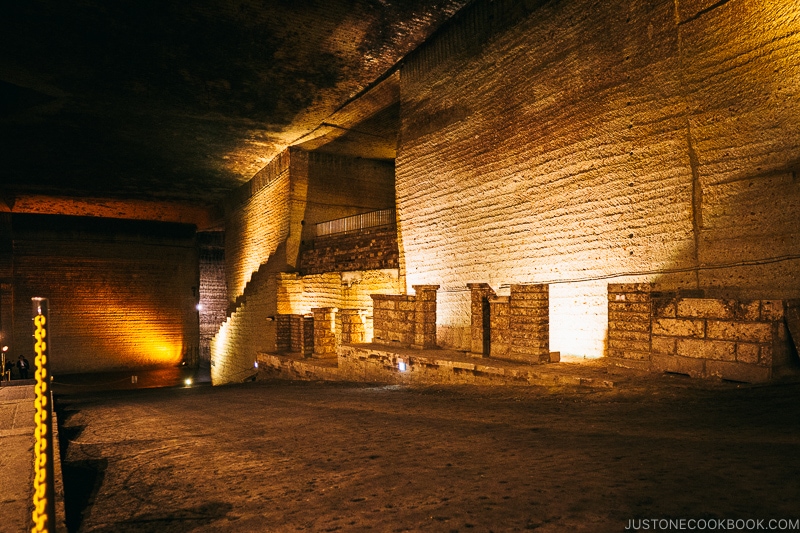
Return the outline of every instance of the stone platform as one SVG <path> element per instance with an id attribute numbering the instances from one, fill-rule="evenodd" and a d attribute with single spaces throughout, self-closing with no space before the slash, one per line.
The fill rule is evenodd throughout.
<path id="1" fill-rule="evenodd" d="M 0 387 L 0 456 L 0 492 L 3 496 L 1 531 L 23 531 L 30 530 L 32 525 L 34 460 L 34 440 L 35 425 L 34 418 L 35 380 L 4 381 Z M 56 520 L 54 531 L 58 533 L 66 533 L 64 502 L 57 425 L 55 418 L 53 422 L 54 440 L 54 460 Z"/>
<path id="2" fill-rule="evenodd" d="M 304 358 L 298 353 L 286 354 L 262 353 L 258 355 L 259 378 L 390 383 L 430 385 L 441 384 L 573 386 L 609 388 L 615 386 L 615 380 L 630 372 L 614 376 L 610 375 L 604 360 L 562 357 L 562 362 L 549 364 L 534 364 L 490 358 L 474 357 L 465 352 L 442 349 L 419 350 L 394 347 L 377 344 L 350 344 L 339 347 L 337 359 Z"/>

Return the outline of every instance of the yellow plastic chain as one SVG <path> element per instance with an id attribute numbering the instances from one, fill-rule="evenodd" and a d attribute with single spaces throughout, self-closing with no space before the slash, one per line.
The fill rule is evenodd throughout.
<path id="1" fill-rule="evenodd" d="M 34 463 L 34 492 L 33 499 L 34 509 L 32 515 L 33 522 L 32 533 L 45 532 L 49 531 L 47 507 L 47 484 L 54 480 L 48 480 L 46 467 L 48 458 L 47 441 L 46 437 L 49 430 L 50 421 L 48 417 L 47 404 L 49 395 L 46 371 L 46 330 L 45 326 L 46 320 L 44 315 L 39 315 L 34 318 L 36 343 L 35 347 L 36 355 L 35 362 L 36 366 L 35 407 L 36 411 L 34 417 L 35 424 Z"/>

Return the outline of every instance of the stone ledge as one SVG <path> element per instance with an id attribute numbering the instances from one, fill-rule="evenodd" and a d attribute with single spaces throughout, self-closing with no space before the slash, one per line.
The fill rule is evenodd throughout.
<path id="1" fill-rule="evenodd" d="M 577 386 L 595 388 L 609 388 L 615 386 L 615 382 L 609 379 L 606 370 L 595 365 L 583 367 L 573 363 L 554 365 L 530 364 L 484 358 L 476 358 L 462 352 L 446 350 L 426 350 L 422 352 L 407 349 L 387 347 L 373 344 L 351 344 L 340 346 L 338 360 L 310 359 L 284 355 L 264 353 L 258 355 L 260 379 L 266 378 L 414 384 L 424 385 L 447 384 L 497 385 Z M 561 355 L 557 352 L 552 352 L 550 360 L 557 360 Z"/>

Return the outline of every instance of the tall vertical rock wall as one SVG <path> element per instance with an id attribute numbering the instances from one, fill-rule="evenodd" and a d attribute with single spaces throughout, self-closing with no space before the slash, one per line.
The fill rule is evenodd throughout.
<path id="1" fill-rule="evenodd" d="M 224 250 L 224 233 L 220 231 L 213 232 L 202 232 L 197 234 L 199 257 L 199 275 L 200 279 L 199 294 L 199 310 L 200 360 L 202 365 L 207 365 L 210 359 L 210 342 L 226 318 L 228 305 L 225 273 Z"/>
<path id="2" fill-rule="evenodd" d="M 32 362 L 33 349 L 31 315 L 31 297 L 48 297 L 50 314 L 48 336 L 53 374 L 100 371 L 176 365 L 183 359 L 195 359 L 198 351 L 198 318 L 196 308 L 199 280 L 194 226 L 88 218 L 27 215 L 13 215 L 13 317 L 14 355 L 25 354 Z"/>
<path id="3" fill-rule="evenodd" d="M 318 307 L 367 307 L 370 303 L 369 292 L 375 290 L 397 291 L 398 275 L 379 270 L 365 271 L 344 276 L 339 273 L 319 273 L 303 277 L 297 275 L 302 240 L 313 237 L 314 224 L 325 220 L 392 206 L 393 198 L 393 164 L 386 162 L 353 159 L 288 149 L 226 200 L 225 268 L 229 306 L 229 314 L 209 344 L 212 380 L 217 383 L 242 381 L 252 375 L 257 353 L 276 350 L 275 317 L 279 314 L 305 314 Z"/>
<path id="4" fill-rule="evenodd" d="M 568 354 L 601 356 L 606 348 L 607 282 L 655 282 L 660 289 L 711 287 L 749 297 L 783 298 L 800 296 L 800 181 L 797 176 L 800 153 L 800 8 L 791 3 L 732 0 L 721 4 L 662 1 L 538 2 L 480 0 L 464 10 L 401 66 L 401 132 L 396 163 L 396 188 L 401 261 L 407 285 L 439 283 L 439 343 L 469 350 L 470 296 L 466 283 L 486 282 L 501 292 L 513 283 L 550 283 L 550 349 Z"/>

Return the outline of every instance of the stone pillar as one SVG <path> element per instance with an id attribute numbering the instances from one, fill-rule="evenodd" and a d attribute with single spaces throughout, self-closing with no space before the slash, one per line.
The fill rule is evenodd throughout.
<path id="1" fill-rule="evenodd" d="M 505 358 L 509 355 L 511 346 L 510 329 L 510 297 L 506 296 L 495 296 L 488 299 L 490 310 L 490 338 L 489 353 L 491 357 L 498 358 Z"/>
<path id="2" fill-rule="evenodd" d="M 655 285 L 651 283 L 638 283 L 634 284 L 608 284 L 608 343 L 607 356 L 632 361 L 650 361 L 651 357 L 652 323 L 652 293 Z"/>
<path id="3" fill-rule="evenodd" d="M 312 309 L 314 323 L 313 346 L 313 357 L 326 358 L 333 358 L 337 357 L 336 350 L 335 321 L 336 308 L 330 307 Z"/>
<path id="4" fill-rule="evenodd" d="M 295 314 L 290 314 L 290 351 L 293 353 L 303 353 L 304 349 L 304 330 L 303 315 Z"/>
<path id="5" fill-rule="evenodd" d="M 285 314 L 279 314 L 275 316 L 276 330 L 276 350 L 279 352 L 291 352 L 292 345 L 291 338 L 291 315 Z"/>
<path id="6" fill-rule="evenodd" d="M 365 311 L 360 309 L 340 309 L 336 317 L 337 333 L 342 344 L 349 344 L 364 343 L 366 340 L 365 317 Z"/>
<path id="7" fill-rule="evenodd" d="M 415 285 L 411 287 L 415 290 L 415 309 L 414 342 L 411 347 L 418 349 L 427 349 L 436 347 L 436 305 L 437 291 L 440 285 Z"/>
<path id="8" fill-rule="evenodd" d="M 485 357 L 489 357 L 490 353 L 490 338 L 491 334 L 490 321 L 490 311 L 489 298 L 496 296 L 493 290 L 487 283 L 471 283 L 466 285 L 470 289 L 471 295 L 471 353 L 476 356 Z"/>
<path id="9" fill-rule="evenodd" d="M 509 303 L 511 347 L 510 354 L 511 359 L 533 362 L 545 363 L 550 361 L 549 338 L 549 286 L 545 284 L 511 284 L 510 289 L 511 294 Z"/>
<path id="10" fill-rule="evenodd" d="M 312 357 L 314 348 L 314 319 L 312 315 L 304 315 L 302 318 L 302 353 L 304 357 Z"/>

